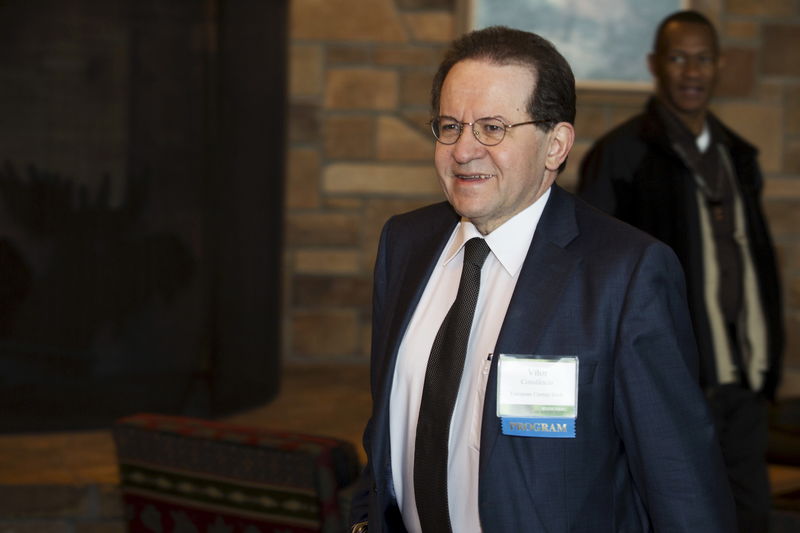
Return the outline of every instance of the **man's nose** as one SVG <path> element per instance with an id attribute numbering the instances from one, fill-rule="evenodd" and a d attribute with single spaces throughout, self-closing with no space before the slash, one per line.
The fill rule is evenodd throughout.
<path id="1" fill-rule="evenodd" d="M 474 132 L 473 126 L 464 125 L 461 134 L 453 146 L 453 155 L 457 162 L 463 163 L 479 157 L 485 152 L 485 146 L 479 142 Z"/>
<path id="2" fill-rule="evenodd" d="M 684 68 L 684 74 L 688 76 L 697 76 L 702 72 L 703 64 L 702 60 L 699 58 L 687 58 Z"/>

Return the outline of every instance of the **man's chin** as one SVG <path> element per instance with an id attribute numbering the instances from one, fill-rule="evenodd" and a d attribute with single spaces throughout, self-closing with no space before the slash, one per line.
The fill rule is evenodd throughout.
<path id="1" fill-rule="evenodd" d="M 688 96 L 689 95 L 682 95 L 681 97 L 673 99 L 672 106 L 680 113 L 688 115 L 695 115 L 705 113 L 709 107 L 710 99 L 707 92 L 700 94 Z"/>
<path id="2" fill-rule="evenodd" d="M 701 101 L 691 101 L 687 102 L 685 101 L 680 103 L 676 107 L 679 112 L 686 115 L 698 115 L 704 113 L 708 108 L 708 100 L 703 100 Z"/>

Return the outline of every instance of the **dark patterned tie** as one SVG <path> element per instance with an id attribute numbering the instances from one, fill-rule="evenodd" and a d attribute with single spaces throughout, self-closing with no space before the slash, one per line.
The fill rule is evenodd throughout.
<path id="1" fill-rule="evenodd" d="M 464 246 L 464 263 L 456 298 L 444 319 L 435 338 L 427 365 L 416 435 L 414 469 L 414 485 L 416 504 L 423 532 L 441 533 L 451 531 L 447 495 L 447 473 L 449 428 L 463 370 L 467 346 L 480 287 L 481 269 L 490 249 L 483 238 L 472 238 Z"/>

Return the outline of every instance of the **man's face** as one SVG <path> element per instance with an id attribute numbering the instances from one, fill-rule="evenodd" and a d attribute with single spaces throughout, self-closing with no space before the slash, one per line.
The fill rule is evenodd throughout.
<path id="1" fill-rule="evenodd" d="M 477 141 L 470 126 L 465 126 L 459 140 L 450 146 L 436 142 L 435 155 L 435 166 L 446 197 L 458 213 L 471 221 L 482 233 L 487 234 L 530 205 L 548 189 L 556 177 L 557 171 L 545 169 L 547 148 L 551 135 L 530 124 L 509 129 L 500 143 L 493 146 L 486 146 Z M 445 78 L 441 92 L 439 116 L 451 117 L 460 122 L 472 122 L 485 117 L 497 118 L 507 125 L 532 120 L 527 111 L 527 103 L 536 80 L 530 69 L 520 65 L 499 65 L 482 60 L 465 60 L 455 64 Z"/>
<path id="2" fill-rule="evenodd" d="M 685 120 L 704 115 L 709 105 L 717 78 L 719 66 L 719 59 L 711 31 L 707 26 L 701 24 L 673 21 L 664 28 L 658 50 L 649 58 L 651 71 L 656 79 L 658 96 L 670 109 Z"/>

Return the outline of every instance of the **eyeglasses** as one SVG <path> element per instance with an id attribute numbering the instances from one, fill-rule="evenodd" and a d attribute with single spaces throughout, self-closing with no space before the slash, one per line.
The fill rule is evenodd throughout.
<path id="1" fill-rule="evenodd" d="M 430 123 L 431 129 L 437 141 L 446 145 L 451 145 L 456 143 L 460 137 L 465 126 L 470 126 L 475 137 L 480 143 L 486 146 L 493 146 L 499 144 L 504 138 L 507 131 L 516 126 L 552 122 L 548 119 L 522 122 L 507 125 L 497 118 L 489 117 L 481 118 L 473 122 L 461 122 L 451 117 L 441 116 L 433 119 Z"/>

